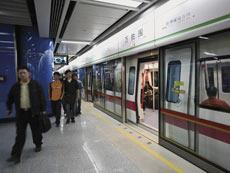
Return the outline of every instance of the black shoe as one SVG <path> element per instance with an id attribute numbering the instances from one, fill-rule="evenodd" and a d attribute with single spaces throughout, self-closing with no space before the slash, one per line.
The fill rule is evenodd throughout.
<path id="1" fill-rule="evenodd" d="M 71 122 L 74 123 L 75 123 L 75 119 L 72 119 Z"/>
<path id="2" fill-rule="evenodd" d="M 57 122 L 56 127 L 59 127 L 61 125 L 58 123 Z"/>
<path id="3" fill-rule="evenodd" d="M 14 162 L 16 164 L 20 163 L 20 157 L 12 156 L 5 161 L 10 162 Z"/>
<path id="4" fill-rule="evenodd" d="M 40 147 L 42 146 L 36 146 L 34 150 L 36 152 L 40 152 L 42 148 Z"/>
<path id="5" fill-rule="evenodd" d="M 67 118 L 66 124 L 69 124 L 70 122 L 69 118 L 68 120 Z"/>

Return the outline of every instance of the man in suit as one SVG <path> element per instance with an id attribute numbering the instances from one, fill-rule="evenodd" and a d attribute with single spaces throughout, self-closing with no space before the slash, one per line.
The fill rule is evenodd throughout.
<path id="1" fill-rule="evenodd" d="M 19 81 L 12 86 L 8 95 L 7 104 L 8 114 L 12 113 L 12 106 L 14 102 L 16 110 L 16 136 L 15 143 L 12 149 L 11 156 L 7 161 L 9 162 L 13 162 L 16 164 L 20 162 L 21 155 L 25 142 L 26 138 L 26 134 L 27 124 L 29 124 L 32 132 L 33 142 L 35 145 L 35 152 L 41 151 L 42 139 L 42 134 L 40 126 L 39 118 L 40 114 L 45 112 L 46 108 L 46 104 L 44 94 L 42 88 L 37 81 L 31 79 L 29 69 L 25 66 L 21 66 L 23 67 L 18 68 L 18 75 Z"/>

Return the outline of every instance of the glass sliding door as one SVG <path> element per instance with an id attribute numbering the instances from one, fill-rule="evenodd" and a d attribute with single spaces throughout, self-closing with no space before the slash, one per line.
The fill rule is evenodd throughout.
<path id="1" fill-rule="evenodd" d="M 199 51 L 198 64 L 199 72 L 198 76 L 199 84 L 199 94 L 198 113 L 198 117 L 205 120 L 210 124 L 214 124 L 218 125 L 218 128 L 211 128 L 202 126 L 198 126 L 197 144 L 198 150 L 198 154 L 203 157 L 220 166 L 230 171 L 230 166 L 229 162 L 230 154 L 230 110 L 230 31 L 226 31 L 224 32 L 204 37 L 207 39 L 199 39 L 200 44 Z"/>
<path id="2" fill-rule="evenodd" d="M 195 90 L 195 72 L 194 68 L 195 68 L 193 48 L 195 46 L 191 45 L 183 46 L 167 49 L 165 50 L 164 69 L 163 73 L 164 77 L 164 81 L 163 100 L 163 106 L 161 109 L 161 114 L 163 122 L 163 136 L 168 139 L 177 143 L 189 149 L 194 150 L 194 131 L 193 124 L 184 120 L 182 120 L 169 115 L 180 114 L 186 116 L 194 116 L 195 112 L 194 94 Z"/>
<path id="3" fill-rule="evenodd" d="M 162 49 L 161 74 L 161 88 L 160 129 L 160 138 L 161 144 L 177 152 L 182 156 L 205 169 L 209 172 L 230 172 L 230 166 L 229 162 L 230 154 L 230 30 L 197 38 L 196 42 L 172 47 Z"/>
<path id="4" fill-rule="evenodd" d="M 104 108 L 104 69 L 103 64 L 97 64 L 99 65 L 94 65 L 93 70 L 94 68 L 94 82 L 93 80 L 94 84 L 94 88 L 93 86 L 94 92 L 94 102 L 95 104 Z"/>

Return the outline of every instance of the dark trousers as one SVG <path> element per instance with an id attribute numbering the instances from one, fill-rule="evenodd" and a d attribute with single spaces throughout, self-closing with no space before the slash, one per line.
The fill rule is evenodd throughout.
<path id="1" fill-rule="evenodd" d="M 78 113 L 77 111 L 78 114 L 81 113 L 81 99 L 79 99 L 77 100 L 78 104 L 78 108 L 77 106 Z"/>
<path id="2" fill-rule="evenodd" d="M 74 117 L 74 103 L 66 103 L 67 119 L 67 121 L 69 121 L 71 117 L 72 120 L 76 119 Z"/>
<path id="3" fill-rule="evenodd" d="M 76 116 L 81 113 L 81 99 L 76 99 L 74 107 L 74 115 Z"/>
<path id="4" fill-rule="evenodd" d="M 12 149 L 11 155 L 18 157 L 20 157 L 25 143 L 26 137 L 26 133 L 27 125 L 29 122 L 32 133 L 33 141 L 33 143 L 37 146 L 41 146 L 42 144 L 42 135 L 38 116 L 32 117 L 32 114 L 30 110 L 26 111 L 22 110 L 19 111 L 16 118 L 16 136 L 15 143 Z"/>
<path id="5" fill-rule="evenodd" d="M 66 110 L 66 105 L 64 100 L 62 100 L 61 103 L 63 107 L 64 113 L 65 115 L 67 111 Z"/>
<path id="6" fill-rule="evenodd" d="M 61 101 L 59 100 L 57 101 L 51 101 L 52 113 L 55 117 L 56 118 L 56 122 L 55 122 L 58 126 L 60 124 L 61 110 Z"/>

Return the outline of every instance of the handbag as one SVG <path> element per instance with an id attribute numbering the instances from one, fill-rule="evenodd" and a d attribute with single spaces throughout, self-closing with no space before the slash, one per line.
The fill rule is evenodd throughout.
<path id="1" fill-rule="evenodd" d="M 51 122 L 47 114 L 48 113 L 41 113 L 40 117 L 40 121 L 41 129 L 42 133 L 44 133 L 48 132 L 51 128 Z"/>

